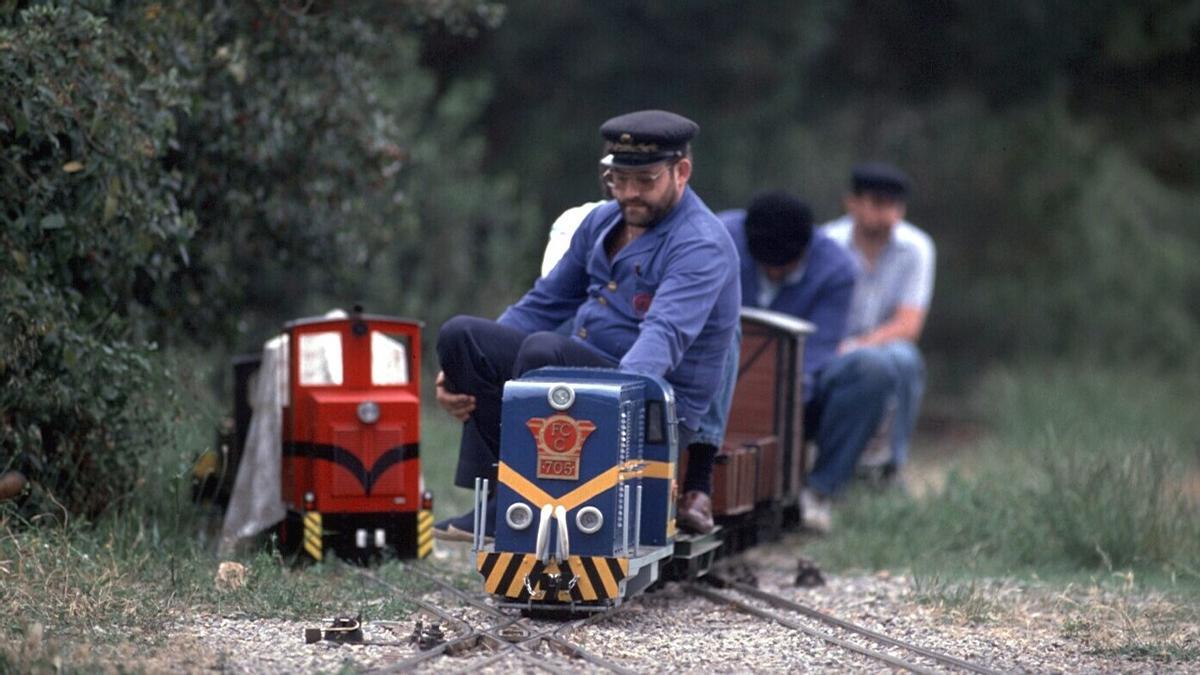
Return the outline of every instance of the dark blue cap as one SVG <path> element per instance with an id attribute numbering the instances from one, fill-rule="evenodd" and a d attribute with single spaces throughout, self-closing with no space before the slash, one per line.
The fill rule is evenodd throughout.
<path id="1" fill-rule="evenodd" d="M 911 181 L 905 173 L 893 165 L 882 162 L 867 162 L 855 166 L 851 173 L 851 189 L 853 193 L 858 194 L 866 192 L 877 193 L 884 196 L 899 199 L 904 199 L 908 197 L 911 187 Z"/>
<path id="2" fill-rule="evenodd" d="M 626 114 L 609 119 L 600 126 L 600 133 L 606 141 L 605 151 L 606 155 L 600 162 L 606 166 L 638 167 L 685 156 L 691 139 L 698 133 L 699 127 L 695 122 L 680 115 L 663 110 L 644 110 Z"/>

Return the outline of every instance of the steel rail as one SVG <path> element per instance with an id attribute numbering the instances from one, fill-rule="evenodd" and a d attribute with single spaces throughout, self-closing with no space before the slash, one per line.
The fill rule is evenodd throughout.
<path id="1" fill-rule="evenodd" d="M 959 658 L 891 637 L 868 628 L 851 623 L 820 611 L 764 591 L 743 582 L 728 582 L 730 588 L 779 608 L 793 611 L 848 631 L 856 633 L 882 644 L 907 650 L 943 664 L 982 675 L 999 675 L 1000 672 Z"/>
<path id="2" fill-rule="evenodd" d="M 622 609 L 624 604 L 615 609 L 594 614 L 588 617 L 563 624 L 553 629 L 550 636 L 545 636 L 545 631 L 522 640 L 515 641 L 511 644 L 520 644 L 539 639 L 547 640 L 574 656 L 616 673 L 626 674 L 634 672 L 610 660 L 592 653 L 580 646 L 562 637 L 559 633 L 569 629 L 573 630 L 579 627 L 607 619 Z M 419 575 L 458 597 L 463 601 L 495 616 L 508 616 L 497 608 L 454 586 L 442 579 L 416 567 L 409 565 L 405 568 Z"/>
<path id="3" fill-rule="evenodd" d="M 635 672 L 593 653 L 561 636 L 561 632 L 604 620 L 620 609 L 596 614 L 540 631 L 534 632 L 523 617 L 512 617 L 495 607 L 442 579 L 412 565 L 405 565 L 404 569 L 428 580 L 441 590 L 449 593 L 467 605 L 477 608 L 496 619 L 500 619 L 502 623 L 480 629 L 471 629 L 470 633 L 375 672 L 397 672 L 445 652 L 453 646 L 470 642 L 470 647 L 482 640 L 493 642 L 489 646 L 498 652 L 481 663 L 473 663 L 469 671 L 500 660 L 515 652 L 524 661 L 533 653 L 527 643 L 545 641 L 555 646 L 561 652 L 622 675 Z M 430 604 L 417 600 L 418 606 L 438 616 L 469 627 L 468 623 Z M 400 589 L 367 570 L 357 570 L 360 574 L 399 594 Z M 525 634 L 514 640 L 496 632 L 518 623 Z M 564 672 L 547 663 L 537 662 L 538 667 L 553 672 Z"/>
<path id="4" fill-rule="evenodd" d="M 500 616 L 501 622 L 483 629 L 476 629 L 467 622 L 436 606 L 421 600 L 414 601 L 423 610 L 442 619 L 459 625 L 464 634 L 427 650 L 421 651 L 408 658 L 381 668 L 368 671 L 375 673 L 389 673 L 409 670 L 418 664 L 461 647 L 470 649 L 484 641 L 489 647 L 496 649 L 508 642 L 494 633 L 522 620 L 518 617 Z M 374 582 L 396 593 L 402 593 L 402 590 L 367 570 L 357 569 L 357 573 Z"/>
<path id="5" fill-rule="evenodd" d="M 859 654 L 880 661 L 897 668 L 924 675 L 931 675 L 934 671 L 923 668 L 919 665 L 862 646 L 812 628 L 781 615 L 776 614 L 710 589 L 692 583 L 687 586 L 688 590 L 704 597 L 715 603 L 729 605 L 739 610 L 777 623 L 810 636 Z"/>

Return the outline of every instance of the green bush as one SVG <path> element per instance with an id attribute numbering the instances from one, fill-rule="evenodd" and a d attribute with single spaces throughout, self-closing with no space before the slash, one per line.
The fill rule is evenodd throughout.
<path id="1" fill-rule="evenodd" d="M 176 114 L 186 110 L 176 72 L 157 67 L 144 46 L 149 34 L 141 22 L 119 31 L 106 19 L 79 6 L 37 6 L 0 18 L 0 184 L 0 311 L 0 470 L 18 468 L 31 475 L 45 502 L 34 506 L 90 515 L 122 499 L 134 489 L 147 464 L 146 451 L 162 441 L 171 400 L 163 396 L 161 364 L 136 317 L 145 281 L 170 276 L 186 262 L 186 246 L 195 221 L 178 206 L 180 174 L 164 169 L 162 160 L 173 140 Z"/>
<path id="2" fill-rule="evenodd" d="M 179 406 L 170 392 L 181 388 L 165 370 L 193 343 L 226 348 L 240 336 L 257 343 L 288 318 L 365 299 L 370 310 L 428 315 L 468 301 L 479 284 L 497 289 L 488 299 L 508 294 L 510 278 L 504 272 L 514 225 L 511 181 L 480 176 L 483 143 L 473 128 L 489 92 L 479 81 L 450 85 L 421 66 L 421 31 L 474 32 L 499 20 L 495 5 L 471 0 L 406 4 L 362 3 L 350 9 L 328 2 L 300 7 L 264 0 L 216 5 L 58 2 L 0 4 L 0 257 L 0 468 L 28 472 L 44 501 L 71 513 L 90 515 L 130 493 L 149 468 L 158 466 Z M 426 254 L 439 231 L 449 237 L 485 276 L 449 278 Z"/>

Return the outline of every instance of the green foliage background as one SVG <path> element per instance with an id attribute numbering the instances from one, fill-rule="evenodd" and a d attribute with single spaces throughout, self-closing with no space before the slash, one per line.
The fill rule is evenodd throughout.
<path id="1" fill-rule="evenodd" d="M 35 501 L 88 515 L 128 498 L 196 412 L 224 394 L 178 384 L 193 381 L 198 358 L 219 363 L 233 350 L 255 349 L 283 320 L 362 300 L 371 311 L 423 317 L 430 345 L 442 320 L 455 312 L 496 313 L 532 281 L 548 224 L 560 210 L 596 197 L 597 124 L 611 115 L 646 106 L 678 110 L 701 122 L 694 187 L 715 210 L 740 206 L 759 188 L 787 187 L 805 196 L 821 217 L 835 218 L 850 165 L 863 158 L 886 158 L 906 168 L 917 181 L 909 217 L 932 233 L 939 247 L 938 285 L 924 347 L 957 376 L 933 382 L 971 381 L 986 363 L 1038 359 L 1132 363 L 1153 374 L 1198 372 L 1200 236 L 1192 225 L 1200 196 L 1200 3 L 1185 0 L 974 3 L 958 0 L 921 3 L 814 0 L 810 2 L 475 2 L 467 0 L 350 3 L 277 1 L 172 3 L 0 1 L 0 470 L 18 467 L 36 479 Z"/>

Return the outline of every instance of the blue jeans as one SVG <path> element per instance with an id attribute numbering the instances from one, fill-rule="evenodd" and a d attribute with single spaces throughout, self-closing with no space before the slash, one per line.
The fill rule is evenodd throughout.
<path id="1" fill-rule="evenodd" d="M 896 412 L 891 435 L 892 462 L 898 469 L 907 459 L 909 439 L 913 430 L 924 388 L 925 366 L 915 346 L 906 342 L 898 342 L 878 347 L 862 348 L 836 357 L 827 364 L 817 378 L 814 395 L 805 412 L 806 428 L 818 447 L 818 456 L 807 484 L 825 496 L 838 494 L 852 477 L 861 453 L 878 428 L 890 406 L 894 405 Z"/>
<path id="2" fill-rule="evenodd" d="M 472 488 L 476 477 L 486 477 L 495 484 L 500 442 L 501 408 L 504 383 L 536 368 L 549 365 L 595 367 L 616 367 L 617 361 L 597 353 L 582 344 L 556 332 L 536 332 L 531 334 L 482 318 L 460 315 L 449 320 L 441 327 L 436 348 L 450 391 L 474 395 L 477 405 L 464 425 L 455 482 L 459 487 Z"/>
<path id="3" fill-rule="evenodd" d="M 895 341 L 876 348 L 888 359 L 896 370 L 898 380 L 895 392 L 895 410 L 890 437 L 891 463 L 897 469 L 905 465 L 908 459 L 909 443 L 914 430 L 925 388 L 926 376 L 925 363 L 919 351 L 910 341 Z"/>
<path id="4" fill-rule="evenodd" d="M 702 443 L 720 448 L 723 444 L 730 409 L 737 378 L 740 354 L 741 328 L 740 323 L 736 328 L 731 348 L 727 351 L 722 370 L 721 380 L 709 406 L 700 420 L 698 429 L 690 439 L 690 443 Z M 688 447 L 681 442 L 680 448 Z"/>

